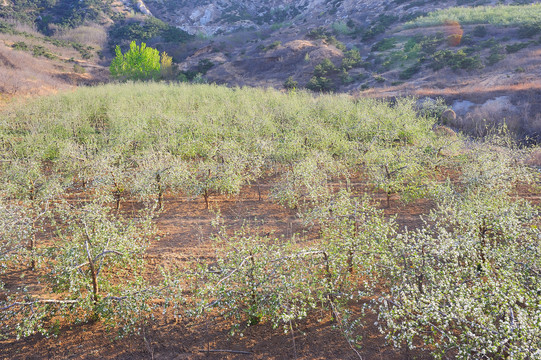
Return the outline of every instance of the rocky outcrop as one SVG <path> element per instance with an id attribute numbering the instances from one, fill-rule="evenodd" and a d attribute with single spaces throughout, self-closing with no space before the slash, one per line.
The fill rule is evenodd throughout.
<path id="1" fill-rule="evenodd" d="M 321 17 L 321 14 L 325 14 L 326 21 L 333 19 L 337 21 L 346 20 L 352 18 L 359 22 L 367 19 L 370 14 L 379 14 L 389 9 L 393 0 L 336 0 L 332 1 L 324 0 L 302 0 L 298 1 L 288 0 L 254 1 L 240 0 L 224 0 L 217 2 L 212 2 L 204 0 L 184 1 L 180 0 L 147 0 L 149 7 L 164 20 L 192 34 L 199 32 L 207 34 L 226 33 L 245 28 L 258 28 L 279 23 L 301 21 L 308 19 Z M 165 7 L 170 11 L 161 11 Z"/>

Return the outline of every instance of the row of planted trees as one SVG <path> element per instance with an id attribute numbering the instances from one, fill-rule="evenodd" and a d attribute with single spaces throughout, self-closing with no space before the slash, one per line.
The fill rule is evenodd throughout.
<path id="1" fill-rule="evenodd" d="M 271 91 L 155 85 L 143 92 L 136 84 L 101 89 L 127 95 L 116 95 L 117 102 L 75 94 L 27 109 L 16 108 L 1 125 L 0 271 L 4 274 L 21 267 L 30 267 L 43 277 L 44 290 L 39 293 L 7 286 L 0 301 L 0 315 L 5 334 L 29 335 L 34 332 L 54 333 L 59 321 L 103 320 L 118 330 L 131 331 L 151 317 L 157 305 L 194 316 L 227 316 L 233 319 L 234 330 L 268 321 L 289 331 L 314 309 L 326 309 L 354 347 L 363 319 L 352 314 L 361 307 L 378 315 L 378 324 L 390 343 L 399 347 L 429 346 L 438 356 L 531 358 L 540 357 L 541 300 L 538 217 L 537 209 L 516 196 L 516 186 L 535 186 L 538 174 L 522 163 L 527 150 L 518 149 L 498 136 L 468 143 L 455 136 L 440 136 L 431 131 L 435 119 L 418 115 L 412 100 L 402 100 L 393 105 L 370 100 L 356 102 L 338 97 L 326 96 L 315 99 L 303 93 L 279 94 Z M 243 229 L 234 233 L 222 226 L 216 234 L 216 260 L 211 263 L 201 262 L 195 270 L 176 272 L 163 269 L 160 284 L 145 277 L 145 251 L 155 235 L 154 219 L 164 207 L 164 194 L 204 198 L 207 209 L 214 193 L 238 195 L 242 187 L 277 173 L 270 195 L 278 202 L 297 211 L 306 224 L 320 230 L 316 240 L 261 237 L 256 229 Z M 361 179 L 384 193 L 386 206 L 397 198 L 406 201 L 426 196 L 436 204 L 420 229 L 400 230 L 393 219 L 385 216 L 368 195 L 360 196 L 351 179 Z M 123 211 L 122 204 L 127 200 L 141 202 L 137 212 Z M 147 102 L 132 103 L 143 93 Z M 455 175 L 453 181 L 444 181 L 448 173 Z M 180 92 L 185 98 L 172 102 Z"/>

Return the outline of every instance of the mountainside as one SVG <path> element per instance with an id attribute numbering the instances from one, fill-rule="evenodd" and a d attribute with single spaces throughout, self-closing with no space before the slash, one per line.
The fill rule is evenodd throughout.
<path id="1" fill-rule="evenodd" d="M 220 1 L 152 0 L 129 2 L 59 0 L 55 1 L 5 0 L 0 9 L 0 16 L 11 26 L 20 27 L 21 23 L 29 24 L 42 35 L 55 39 L 63 38 L 74 39 L 73 34 L 85 28 L 84 34 L 76 39 L 84 46 L 96 36 L 95 31 L 107 32 L 107 38 L 91 46 L 94 54 L 86 73 L 93 73 L 95 65 L 104 69 L 89 77 L 103 81 L 115 45 L 125 48 L 130 41 L 144 42 L 171 55 L 179 69 L 173 79 L 243 86 L 269 86 L 279 88 L 305 88 L 315 91 L 349 92 L 360 96 L 391 97 L 412 95 L 433 100 L 442 96 L 459 116 L 449 124 L 481 135 L 484 125 L 478 125 L 484 119 L 499 122 L 505 120 L 513 130 L 523 134 L 536 135 L 541 131 L 540 106 L 541 3 L 534 1 L 404 0 L 362 1 L 346 0 Z M 4 44 L 16 50 L 13 34 L 4 30 Z"/>

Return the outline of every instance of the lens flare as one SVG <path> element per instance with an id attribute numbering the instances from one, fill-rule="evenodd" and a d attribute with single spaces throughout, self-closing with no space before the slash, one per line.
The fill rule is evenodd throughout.
<path id="1" fill-rule="evenodd" d="M 461 42 L 462 38 L 464 32 L 459 22 L 453 20 L 449 20 L 445 22 L 445 32 L 447 40 L 450 46 L 459 46 Z"/>

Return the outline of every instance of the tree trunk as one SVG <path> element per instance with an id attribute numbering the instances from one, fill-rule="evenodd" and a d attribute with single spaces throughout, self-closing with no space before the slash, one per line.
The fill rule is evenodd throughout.
<path id="1" fill-rule="evenodd" d="M 207 211 L 209 208 L 209 194 L 208 189 L 205 189 L 205 192 L 203 194 L 204 199 L 205 201 Z"/>
<path id="2" fill-rule="evenodd" d="M 157 173 L 156 175 L 156 179 L 158 191 L 158 203 L 157 208 L 159 211 L 162 207 L 163 191 L 163 190 L 161 182 L 161 177 L 160 173 Z"/>
<path id="3" fill-rule="evenodd" d="M 35 239 L 35 234 L 33 233 L 30 239 L 29 247 L 31 259 L 31 270 L 35 270 L 36 266 L 35 253 L 36 240 Z"/>
<path id="4" fill-rule="evenodd" d="M 333 292 L 334 291 L 332 283 L 332 275 L 329 264 L 328 254 L 325 252 L 323 252 L 323 255 L 325 263 L 325 275 L 327 284 L 328 292 L 329 290 L 328 298 L 331 304 L 331 317 L 333 322 L 336 320 L 334 316 L 334 313 L 333 308 L 335 300 Z"/>

